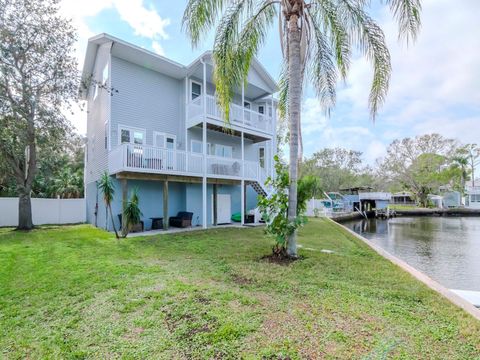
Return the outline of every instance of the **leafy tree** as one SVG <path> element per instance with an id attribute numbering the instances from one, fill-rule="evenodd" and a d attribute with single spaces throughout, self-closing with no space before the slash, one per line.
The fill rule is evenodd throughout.
<path id="1" fill-rule="evenodd" d="M 76 96 L 78 89 L 77 64 L 73 54 L 76 37 L 70 22 L 58 16 L 58 0 L 0 0 L 0 154 L 7 165 L 5 169 L 10 177 L 14 179 L 19 200 L 19 214 L 18 229 L 32 230 L 31 192 L 38 169 L 38 162 L 40 151 L 44 150 L 44 154 L 56 147 L 68 128 L 66 120 L 62 112 Z"/>
<path id="2" fill-rule="evenodd" d="M 103 199 L 105 204 L 106 212 L 105 225 L 105 229 L 107 229 L 108 215 L 109 211 L 111 216 L 112 226 L 116 237 L 118 240 L 119 236 L 115 224 L 111 207 L 111 203 L 113 200 L 115 192 L 115 188 L 112 179 L 106 171 L 102 175 L 98 183 L 98 187 L 103 194 Z"/>
<path id="3" fill-rule="evenodd" d="M 359 180 L 359 174 L 363 172 L 362 161 L 361 157 L 362 153 L 358 151 L 349 150 L 336 147 L 338 148 L 325 148 L 313 154 L 310 158 L 306 158 L 301 164 L 299 173 L 303 176 L 307 175 L 317 177 L 321 180 L 322 186 L 325 191 L 337 191 L 342 188 L 364 184 L 358 184 Z"/>
<path id="4" fill-rule="evenodd" d="M 409 184 L 409 190 L 413 192 L 421 206 L 426 207 L 428 206 L 428 195 L 439 191 L 439 187 L 448 183 L 453 178 L 455 174 L 452 170 L 454 168 L 447 167 L 447 158 L 441 155 L 429 153 L 426 153 L 419 156 L 412 164 L 409 168 L 411 178 L 411 182 Z"/>
<path id="5" fill-rule="evenodd" d="M 140 222 L 141 220 L 142 213 L 139 207 L 138 189 L 134 188 L 131 195 L 130 200 L 125 204 L 123 209 L 124 225 L 122 228 L 122 237 L 126 237 L 131 229 L 131 227 Z"/>
<path id="6" fill-rule="evenodd" d="M 55 147 L 48 149 L 39 149 L 39 157 L 37 163 L 38 170 L 33 183 L 31 193 L 32 197 L 43 198 L 53 198 L 58 196 L 62 198 L 79 198 L 83 197 L 84 187 L 83 180 L 84 158 L 84 139 L 73 133 L 68 133 L 61 141 L 59 138 Z M 0 196 L 16 196 L 16 184 L 15 179 L 9 176 L 7 170 L 1 171 L 2 166 L 8 167 L 8 164 L 0 158 Z"/>
<path id="7" fill-rule="evenodd" d="M 480 149 L 477 144 L 468 144 L 458 148 L 456 156 L 457 161 L 462 168 L 462 169 L 466 171 L 464 168 L 467 167 L 469 168 L 467 172 L 471 174 L 472 186 L 475 186 L 475 167 L 480 164 Z"/>
<path id="8" fill-rule="evenodd" d="M 425 154 L 432 154 L 439 155 L 447 159 L 451 159 L 456 152 L 458 145 L 456 141 L 452 139 L 448 139 L 438 134 L 429 134 L 410 138 L 406 138 L 399 140 L 395 140 L 388 146 L 386 156 L 377 162 L 377 166 L 379 174 L 382 178 L 387 179 L 391 185 L 391 189 L 396 191 L 406 189 L 415 192 L 415 182 L 412 171 L 416 167 L 412 167 L 419 157 Z M 445 160 L 445 166 L 450 166 Z"/>
<path id="9" fill-rule="evenodd" d="M 278 20 L 284 61 L 280 84 L 280 107 L 283 118 L 288 114 L 289 140 L 289 192 L 288 221 L 292 223 L 291 228 L 296 229 L 298 162 L 300 157 L 301 127 L 300 122 L 302 91 L 307 79 L 314 85 L 319 99 L 328 114 L 335 104 L 337 79 L 346 79 L 354 45 L 373 63 L 373 79 L 369 100 L 371 115 L 375 116 L 387 93 L 391 70 L 390 57 L 382 31 L 367 12 L 370 1 L 334 0 L 250 0 L 246 1 L 202 0 L 189 0 L 183 18 L 183 24 L 194 46 L 216 25 L 215 41 L 213 46 L 214 76 L 216 87 L 217 101 L 222 108 L 228 124 L 231 104 L 236 89 L 247 79 L 250 63 L 266 39 L 268 29 Z M 386 0 L 399 23 L 400 35 L 414 39 L 420 24 L 420 0 Z M 296 257 L 296 232 L 289 233 L 288 256 Z"/>
<path id="10" fill-rule="evenodd" d="M 278 156 L 274 156 L 276 177 L 266 179 L 266 184 L 271 186 L 273 191 L 271 197 L 261 197 L 259 200 L 259 208 L 266 223 L 266 232 L 274 237 L 275 243 L 273 250 L 273 255 L 277 257 L 288 257 L 287 242 L 289 237 L 295 230 L 306 222 L 305 214 L 307 201 L 313 197 L 315 193 L 320 191 L 320 183 L 317 178 L 309 176 L 300 179 L 298 185 L 298 194 L 297 211 L 298 215 L 294 222 L 288 220 L 288 209 L 289 203 L 288 198 L 289 178 L 288 167 L 282 163 Z"/>

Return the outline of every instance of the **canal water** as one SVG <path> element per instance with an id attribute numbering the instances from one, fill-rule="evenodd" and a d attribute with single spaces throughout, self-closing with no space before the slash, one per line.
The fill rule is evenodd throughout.
<path id="1" fill-rule="evenodd" d="M 387 220 L 375 219 L 354 220 L 342 224 L 360 234 L 393 255 L 403 260 L 418 270 L 426 274 L 447 288 L 465 290 L 480 291 L 480 217 L 400 217 Z"/>

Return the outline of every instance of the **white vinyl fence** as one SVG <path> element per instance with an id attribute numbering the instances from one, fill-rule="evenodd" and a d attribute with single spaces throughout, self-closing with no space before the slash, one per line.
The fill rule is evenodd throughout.
<path id="1" fill-rule="evenodd" d="M 86 222 L 86 204 L 85 199 L 54 199 L 32 198 L 32 215 L 34 225 L 51 224 L 57 224 L 80 223 Z M 0 198 L 0 226 L 18 226 L 18 198 Z"/>

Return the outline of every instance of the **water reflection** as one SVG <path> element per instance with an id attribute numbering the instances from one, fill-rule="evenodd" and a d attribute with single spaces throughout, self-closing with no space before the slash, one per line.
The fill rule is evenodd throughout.
<path id="1" fill-rule="evenodd" d="M 388 220 L 372 219 L 347 222 L 345 225 L 421 271 L 425 273 L 448 288 L 480 291 L 480 218 L 442 217 L 419 217 L 413 218 L 401 217 Z"/>

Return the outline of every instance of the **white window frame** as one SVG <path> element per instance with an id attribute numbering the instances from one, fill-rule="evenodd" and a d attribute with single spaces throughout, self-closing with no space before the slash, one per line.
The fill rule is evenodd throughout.
<path id="1" fill-rule="evenodd" d="M 170 138 L 174 140 L 174 145 L 173 149 L 168 149 L 171 150 L 176 150 L 177 144 L 177 136 L 169 133 L 154 131 L 153 134 L 153 145 L 156 147 L 167 149 L 166 142 L 167 144 L 167 138 Z M 164 139 L 164 143 L 162 144 L 157 144 L 157 136 L 159 135 L 163 135 Z"/>
<path id="2" fill-rule="evenodd" d="M 203 84 L 197 81 L 191 79 L 190 82 L 190 92 L 189 96 L 190 102 L 194 101 L 198 98 L 202 96 L 203 96 L 204 89 L 203 88 Z M 200 86 L 200 92 L 199 96 L 198 96 L 194 99 L 192 98 L 193 92 L 193 88 L 192 84 L 196 84 Z"/>
<path id="3" fill-rule="evenodd" d="M 258 105 L 258 113 L 264 115 L 266 115 L 265 109 L 265 105 Z M 263 110 L 263 112 L 260 111 L 260 108 L 264 109 Z"/>
<path id="4" fill-rule="evenodd" d="M 121 135 L 122 130 L 127 130 L 131 132 L 142 132 L 143 134 L 142 145 L 146 145 L 146 129 L 144 128 L 139 128 L 120 124 L 118 126 L 118 145 L 122 145 L 121 136 Z M 132 136 L 131 135 L 129 144 L 140 145 L 134 143 L 134 137 Z"/>
<path id="5" fill-rule="evenodd" d="M 266 163 L 267 159 L 266 152 L 266 147 L 264 146 L 258 146 L 258 161 L 261 168 L 264 169 L 266 168 Z M 261 166 L 260 155 L 260 150 L 263 149 L 263 167 Z"/>

